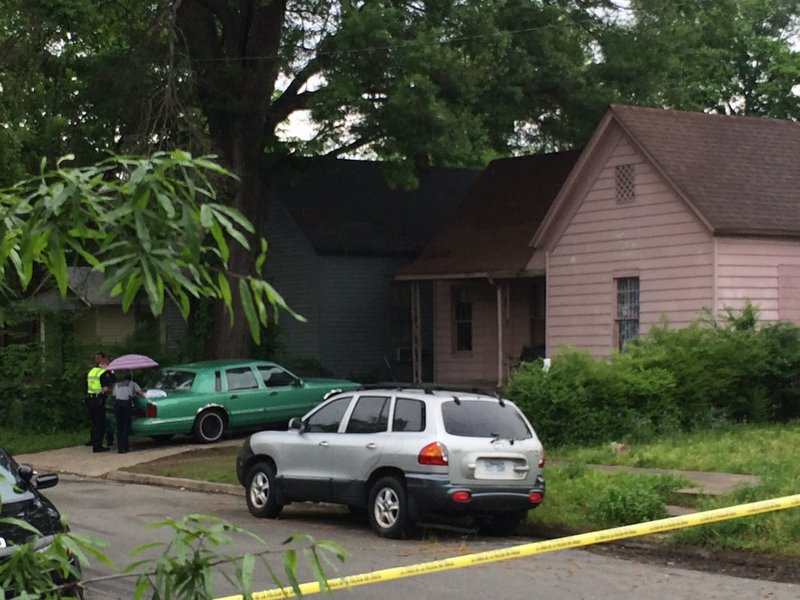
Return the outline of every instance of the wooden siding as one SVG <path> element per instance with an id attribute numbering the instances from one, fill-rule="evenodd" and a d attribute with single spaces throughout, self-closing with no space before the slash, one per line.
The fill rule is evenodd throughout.
<path id="1" fill-rule="evenodd" d="M 123 312 L 119 305 L 100 305 L 79 312 L 74 324 L 74 332 L 77 338 L 86 343 L 95 343 L 101 346 L 122 342 L 133 333 L 135 324 L 133 311 Z"/>
<path id="2" fill-rule="evenodd" d="M 623 137 L 609 136 L 616 146 L 596 152 L 596 160 L 605 161 L 595 180 L 581 198 L 567 198 L 568 202 L 579 203 L 577 210 L 563 213 L 573 215 L 547 257 L 547 351 L 550 355 L 559 345 L 566 344 L 586 349 L 596 356 L 607 356 L 614 345 L 615 277 L 639 277 L 640 333 L 665 318 L 675 327 L 684 326 L 695 320 L 704 308 L 713 305 L 713 247 L 711 235 L 690 209 L 646 159 Z M 615 165 L 633 164 L 635 171 L 635 198 L 633 202 L 618 205 L 615 196 Z"/>
<path id="3" fill-rule="evenodd" d="M 497 286 L 485 280 L 465 280 L 461 281 L 438 281 L 434 283 L 434 376 L 435 382 L 468 385 L 495 386 L 498 382 Z M 530 297 L 531 279 L 498 282 L 503 291 L 502 319 L 503 323 L 503 377 L 507 379 L 510 367 L 518 361 L 522 347 L 530 344 Z M 453 324 L 453 289 L 468 288 L 473 294 L 472 334 L 472 351 L 456 351 Z"/>
<path id="4" fill-rule="evenodd" d="M 306 323 L 297 320 L 287 313 L 282 313 L 279 318 L 280 344 L 290 356 L 305 358 L 319 358 L 319 334 L 320 278 L 317 257 L 310 243 L 297 226 L 285 207 L 279 201 L 271 200 L 269 204 L 269 211 L 265 236 L 269 244 L 265 267 L 266 278 L 283 297 L 291 308 L 307 319 Z"/>
<path id="5" fill-rule="evenodd" d="M 800 322 L 800 241 L 721 237 L 716 240 L 717 264 L 716 282 L 717 288 L 717 309 L 728 307 L 738 310 L 748 299 L 759 308 L 759 320 L 768 322 L 783 319 Z"/>
<path id="6" fill-rule="evenodd" d="M 393 359 L 389 336 L 389 305 L 390 289 L 395 272 L 408 261 L 403 258 L 392 258 L 353 256 L 321 256 L 320 260 L 321 288 L 324 292 L 324 299 L 320 308 L 320 331 L 324 332 L 320 341 L 320 361 L 338 376 L 361 379 L 368 375 L 384 381 L 402 377 L 403 374 L 390 372 L 385 362 Z"/>

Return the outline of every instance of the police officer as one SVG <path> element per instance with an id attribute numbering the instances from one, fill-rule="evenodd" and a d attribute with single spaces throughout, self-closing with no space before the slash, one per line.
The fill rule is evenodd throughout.
<path id="1" fill-rule="evenodd" d="M 103 445 L 103 439 L 105 432 L 105 425 L 106 411 L 105 406 L 108 393 L 112 390 L 114 383 L 114 372 L 106 370 L 109 360 L 103 352 L 96 352 L 95 357 L 96 366 L 89 370 L 87 374 L 87 389 L 85 401 L 90 419 L 90 439 L 93 452 L 100 452 L 109 451 Z"/>

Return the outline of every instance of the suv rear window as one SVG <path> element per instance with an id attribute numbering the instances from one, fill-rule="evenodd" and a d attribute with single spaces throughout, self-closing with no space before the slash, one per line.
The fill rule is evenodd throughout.
<path id="1" fill-rule="evenodd" d="M 458 403 L 451 401 L 442 404 L 442 413 L 445 430 L 451 435 L 469 437 L 480 437 L 510 439 L 527 439 L 533 437 L 530 430 L 518 411 L 509 404 L 502 405 L 496 401 L 462 401 Z"/>

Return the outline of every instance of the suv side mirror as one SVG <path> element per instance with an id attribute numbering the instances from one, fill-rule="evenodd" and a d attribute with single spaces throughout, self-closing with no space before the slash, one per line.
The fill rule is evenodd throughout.
<path id="1" fill-rule="evenodd" d="M 289 420 L 288 425 L 289 430 L 295 430 L 301 432 L 303 432 L 305 428 L 302 419 L 294 417 Z"/>

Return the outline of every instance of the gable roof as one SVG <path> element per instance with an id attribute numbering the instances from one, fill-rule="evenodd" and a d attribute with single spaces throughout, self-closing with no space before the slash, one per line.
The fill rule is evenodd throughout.
<path id="1" fill-rule="evenodd" d="M 284 164 L 276 172 L 272 180 L 271 194 L 282 202 L 318 254 L 378 256 L 416 256 L 450 215 L 469 186 L 480 173 L 476 169 L 432 167 L 418 174 L 419 186 L 412 190 L 393 189 L 387 181 L 380 163 L 371 161 L 323 159 L 295 159 Z"/>
<path id="2" fill-rule="evenodd" d="M 675 188 L 705 219 L 718 234 L 800 235 L 800 124 L 793 121 L 754 117 L 732 116 L 618 105 L 610 105 L 610 115 Z"/>
<path id="3" fill-rule="evenodd" d="M 532 234 L 540 223 L 580 154 L 578 150 L 495 160 L 491 162 L 469 190 L 453 216 L 417 260 L 401 269 L 396 275 L 397 279 L 420 279 L 465 277 L 516 276 L 523 272 L 535 249 L 529 245 Z"/>
<path id="4" fill-rule="evenodd" d="M 48 287 L 43 292 L 33 295 L 37 305 L 53 310 L 59 310 L 76 309 L 94 306 L 120 306 L 122 302 L 122 295 L 112 296 L 109 291 L 101 290 L 105 280 L 104 275 L 88 266 L 67 266 L 67 296 L 63 299 L 55 287 L 53 279 L 47 278 Z"/>

